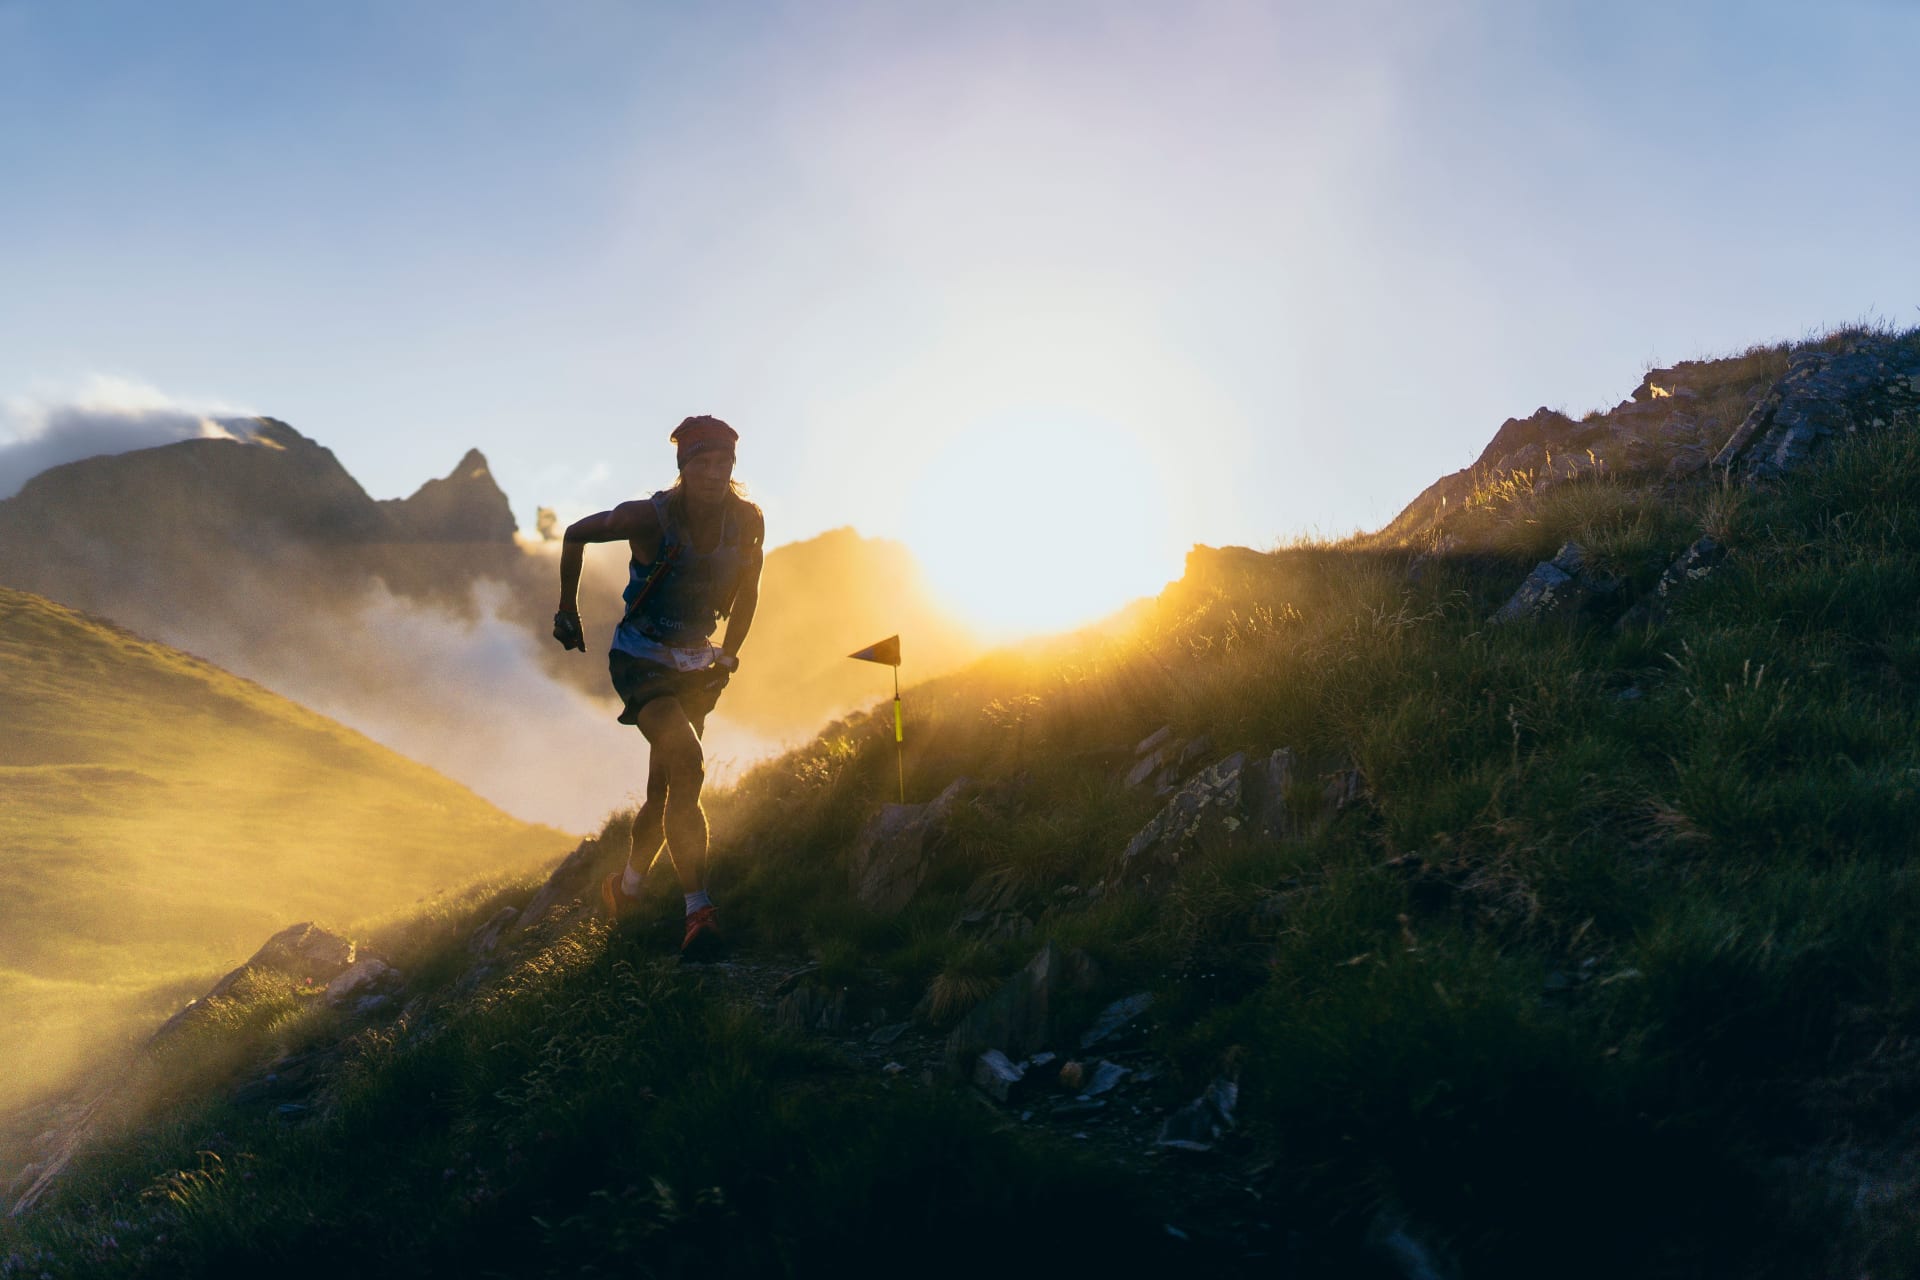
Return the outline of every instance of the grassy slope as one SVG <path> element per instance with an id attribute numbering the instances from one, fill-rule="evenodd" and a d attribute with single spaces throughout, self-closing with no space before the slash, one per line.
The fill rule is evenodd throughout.
<path id="1" fill-rule="evenodd" d="M 203 990 L 208 976 L 240 960 L 273 930 L 297 918 L 356 918 L 482 871 L 520 869 L 565 849 L 566 836 L 508 818 L 460 786 L 326 719 L 198 660 L 24 592 L 0 591 L 0 848 L 0 1020 L 36 1050 L 26 1063 L 9 1064 L 9 1095 L 62 1074 L 89 1046 L 164 1001 Z"/>
<path id="2" fill-rule="evenodd" d="M 1159 1044 L 1175 1067 L 1160 1102 L 1178 1104 L 1230 1060 L 1244 1073 L 1243 1167 L 1304 1264 L 1367 1275 L 1361 1241 L 1377 1207 L 1389 1206 L 1471 1275 L 1913 1275 L 1920 1269 L 1906 1121 L 1920 1097 L 1920 894 L 1910 868 L 1920 791 L 1920 432 L 1850 442 L 1788 485 L 1753 493 L 1618 474 L 1537 492 L 1512 482 L 1478 492 L 1454 525 L 1455 549 L 1410 580 L 1410 548 L 1368 543 L 1299 546 L 1171 591 L 1135 637 L 988 663 L 919 691 L 909 789 L 924 797 L 960 773 L 995 783 L 917 902 L 896 918 L 868 915 L 846 899 L 846 843 L 893 783 L 888 718 L 852 717 L 715 802 L 716 884 L 740 945 L 768 952 L 807 947 L 849 980 L 877 967 L 899 1001 L 940 992 L 956 1007 L 1050 936 L 1094 952 L 1114 993 L 1147 985 L 1161 994 Z M 1144 1239 L 1091 1225 L 1157 1219 L 1116 1187 L 1097 1218 L 1084 1213 L 1094 1178 L 1061 1153 L 994 1130 L 963 1101 L 879 1091 L 808 1060 L 806 1048 L 744 1023 L 627 932 L 584 925 L 538 949 L 472 1000 L 443 985 L 433 1033 L 361 1032 L 324 1118 L 288 1132 L 196 1092 L 12 1241 L 106 1275 L 309 1256 L 339 1264 L 395 1248 L 440 1269 L 563 1274 L 700 1259 L 743 1274 L 832 1257 L 892 1265 L 907 1234 L 928 1227 L 943 1244 L 920 1267 L 969 1261 L 999 1238 L 959 1227 L 976 1208 L 1059 1241 L 1145 1248 Z M 1114 779 L 1129 744 L 1165 721 L 1228 749 L 1295 747 L 1309 774 L 1358 765 L 1369 794 L 1318 834 L 1199 863 L 1151 894 L 1059 894 L 1098 881 L 1155 804 Z M 1534 562 L 1574 536 L 1641 586 L 1704 529 L 1735 553 L 1653 629 L 1562 622 L 1493 628 L 1485 620 Z M 1026 886 L 1039 933 L 1024 944 L 975 944 L 948 932 L 967 884 L 988 871 Z M 284 992 L 236 1004 L 234 1053 L 266 1053 L 340 1030 Z M 482 894 L 407 934 L 418 970 L 450 983 L 463 933 L 503 899 Z M 332 1169 L 347 1158 L 380 1170 L 375 1187 L 350 1187 Z M 94 1237 L 114 1214 L 130 1224 L 111 1249 Z M 225 1165 L 190 1154 L 214 1134 Z M 169 1169 L 144 1203 L 131 1191 Z"/>

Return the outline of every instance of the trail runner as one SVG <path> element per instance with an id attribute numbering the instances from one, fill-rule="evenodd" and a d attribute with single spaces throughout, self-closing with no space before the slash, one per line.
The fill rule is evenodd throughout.
<path id="1" fill-rule="evenodd" d="M 632 913 L 639 903 L 647 874 L 664 843 L 684 895 L 687 918 L 682 954 L 697 959 L 715 952 L 723 941 L 704 880 L 709 829 L 699 798 L 705 775 L 701 739 L 706 718 L 735 669 L 756 610 L 763 555 L 764 515 L 733 479 L 737 433 L 722 420 L 704 415 L 686 418 L 671 434 L 680 476 L 670 488 L 577 521 L 565 531 L 560 567 L 561 592 L 552 634 L 566 649 L 587 649 L 576 600 L 585 544 L 625 540 L 631 553 L 625 615 L 614 633 L 609 660 L 611 679 L 625 706 L 618 720 L 638 727 L 650 746 L 645 802 L 633 819 L 628 864 L 602 881 L 602 901 L 615 921 Z M 719 619 L 728 621 L 721 644 L 711 643 Z"/>

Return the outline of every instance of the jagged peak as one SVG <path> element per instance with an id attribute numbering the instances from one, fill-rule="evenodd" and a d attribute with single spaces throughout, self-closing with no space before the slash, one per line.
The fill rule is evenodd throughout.
<path id="1" fill-rule="evenodd" d="M 484 454 L 477 448 L 470 448 L 463 456 L 446 478 L 450 480 L 493 480 L 488 462 Z"/>

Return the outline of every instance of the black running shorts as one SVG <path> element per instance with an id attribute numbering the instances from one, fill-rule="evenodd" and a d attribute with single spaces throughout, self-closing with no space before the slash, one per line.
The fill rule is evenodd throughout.
<path id="1" fill-rule="evenodd" d="M 713 709 L 729 677 L 727 672 L 710 670 L 682 672 L 671 667 L 645 660 L 619 650 L 612 650 L 608 656 L 612 684 L 625 705 L 618 718 L 621 723 L 636 726 L 638 711 L 649 702 L 662 697 L 676 697 L 697 734 L 704 732 L 704 720 Z"/>

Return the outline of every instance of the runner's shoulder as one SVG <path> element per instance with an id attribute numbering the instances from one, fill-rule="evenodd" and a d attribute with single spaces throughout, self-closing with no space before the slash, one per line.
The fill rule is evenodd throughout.
<path id="1" fill-rule="evenodd" d="M 764 513 L 760 507 L 749 499 L 736 496 L 735 500 L 740 504 L 740 525 L 746 541 L 749 545 L 758 546 L 763 542 L 765 533 Z"/>
<path id="2" fill-rule="evenodd" d="M 639 499 L 619 503 L 609 514 L 620 533 L 630 538 L 657 535 L 660 531 L 660 522 L 658 513 L 650 499 Z"/>

